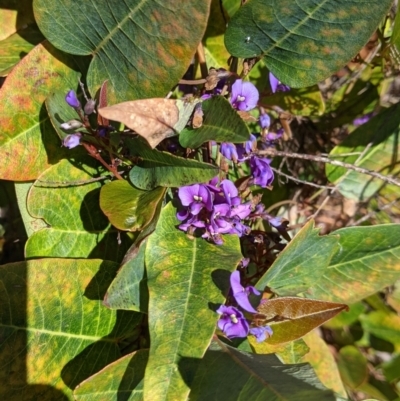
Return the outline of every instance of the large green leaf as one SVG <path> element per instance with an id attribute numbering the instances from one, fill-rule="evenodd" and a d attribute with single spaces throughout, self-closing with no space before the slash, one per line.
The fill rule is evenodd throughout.
<path id="1" fill-rule="evenodd" d="M 143 401 L 143 382 L 144 372 L 148 356 L 148 350 L 142 350 L 131 354 L 127 355 L 108 366 L 98 373 L 89 378 L 82 383 L 74 390 L 75 401 L 98 401 L 102 400 L 107 401 Z"/>
<path id="2" fill-rule="evenodd" d="M 1 160 L 0 173 L 1 178 L 11 180 L 22 181 L 35 179 L 48 167 L 56 162 L 67 154 L 53 128 L 43 107 L 43 102 L 50 93 L 55 90 L 66 91 L 77 86 L 80 75 L 77 71 L 78 67 L 75 63 L 74 59 L 56 50 L 46 42 L 44 42 L 31 51 L 11 72 L 0 91 L 0 149 Z"/>
<path id="3" fill-rule="evenodd" d="M 116 180 L 103 186 L 100 193 L 100 206 L 103 212 L 108 218 L 112 224 L 120 230 L 129 231 L 136 231 L 141 230 L 151 222 L 156 212 L 158 204 L 162 201 L 165 191 L 163 187 L 158 187 L 150 191 L 146 191 L 140 190 L 134 187 L 126 180 Z"/>
<path id="4" fill-rule="evenodd" d="M 24 29 L 28 25 L 34 23 L 34 18 L 32 6 L 32 0 L 2 0 L 1 4 L 0 13 L 0 24 L 1 28 L 0 33 L 0 41 L 10 36 L 20 29 Z"/>
<path id="5" fill-rule="evenodd" d="M 338 160 L 349 163 L 371 170 L 377 171 L 383 174 L 389 174 L 394 175 L 399 174 L 400 170 L 399 158 L 400 148 L 399 134 L 400 130 L 400 103 L 391 107 L 358 128 L 339 145 L 332 150 L 331 154 Z M 346 168 L 327 165 L 326 170 L 328 179 L 333 182 L 340 180 L 337 186 L 342 194 L 347 197 L 357 200 L 364 200 L 372 196 L 375 192 L 379 190 L 384 183 L 381 179 L 372 179 L 370 176 L 353 171 L 347 171 Z M 370 148 L 360 159 L 360 155 L 368 144 L 372 144 Z M 398 191 L 398 187 L 394 186 L 393 190 Z M 339 157 L 342 153 L 347 155 L 347 156 Z"/>
<path id="6" fill-rule="evenodd" d="M 281 81 L 292 87 L 299 87 L 310 86 L 330 76 L 350 61 L 365 44 L 389 9 L 393 0 L 371 0 L 367 4 L 362 0 L 322 0 L 318 1 L 308 0 L 297 2 L 290 0 L 250 0 L 236 12 L 229 23 L 225 37 L 225 43 L 229 52 L 236 57 L 249 58 L 259 56 L 264 56 L 266 65 Z"/>
<path id="7" fill-rule="evenodd" d="M 197 401 L 218 400 L 236 401 L 243 400 L 257 400 L 296 401 L 302 400 L 313 401 L 335 401 L 336 399 L 332 392 L 324 387 L 319 381 L 309 364 L 303 364 L 283 365 L 275 355 L 260 355 L 244 352 L 215 341 L 211 345 L 202 361 L 192 384 L 192 391 L 189 398 Z"/>
<path id="8" fill-rule="evenodd" d="M 44 35 L 58 48 L 68 53 L 80 55 L 94 55 L 87 77 L 90 90 L 93 96 L 104 81 L 109 80 L 108 97 L 110 104 L 135 99 L 164 96 L 178 81 L 184 73 L 205 30 L 211 0 L 198 1 L 192 0 L 184 2 L 173 0 L 163 3 L 153 0 L 128 0 L 121 2 L 102 0 L 88 0 L 81 2 L 65 0 L 34 0 L 34 11 L 37 22 Z"/>
<path id="9" fill-rule="evenodd" d="M 219 142 L 229 142 L 238 143 L 248 141 L 250 133 L 249 129 L 242 119 L 226 99 L 221 96 L 217 96 L 202 102 L 202 107 L 204 114 L 204 119 L 201 127 L 196 129 L 190 128 L 185 128 L 180 134 L 179 139 L 181 146 L 189 148 L 196 148 L 205 142 L 211 140 Z"/>
<path id="10" fill-rule="evenodd" d="M 29 239 L 26 245 L 26 258 L 41 257 L 81 257 L 100 258 L 116 261 L 121 260 L 130 245 L 130 240 L 125 233 L 121 233 L 121 244 L 118 245 L 117 230 L 111 227 L 106 217 L 100 209 L 99 202 L 101 182 L 92 177 L 99 174 L 98 169 L 92 165 L 97 163 L 91 159 L 79 159 L 80 168 L 74 166 L 73 162 L 64 160 L 45 171 L 34 184 L 30 191 L 28 198 L 28 211 L 35 217 L 44 219 L 49 226 L 34 233 Z"/>
<path id="11" fill-rule="evenodd" d="M 339 235 L 339 250 L 332 258 L 324 274 L 306 293 L 307 297 L 336 302 L 353 303 L 370 295 L 393 283 L 400 278 L 400 224 L 390 224 L 368 227 L 354 227 L 341 229 L 334 232 L 335 235 Z"/>
<path id="12" fill-rule="evenodd" d="M 188 377 L 192 377 L 197 367 L 196 359 L 201 358 L 204 354 L 215 330 L 218 315 L 214 312 L 216 305 L 224 302 L 229 284 L 229 276 L 241 258 L 239 240 L 237 236 L 224 236 L 225 243 L 219 246 L 209 243 L 201 238 L 189 239 L 185 233 L 177 229 L 176 211 L 170 202 L 162 211 L 156 230 L 149 238 L 146 249 L 146 260 L 149 294 L 149 328 L 151 345 L 148 364 L 146 370 L 144 389 L 144 400 L 186 400 L 189 392 Z"/>
<path id="13" fill-rule="evenodd" d="M 136 327 L 141 321 L 141 315 L 133 312 L 116 312 L 103 307 L 101 301 L 107 287 L 115 274 L 117 265 L 99 260 L 42 259 L 0 266 L 0 350 L 0 380 L 2 384 L 0 388 L 0 399 L 10 401 L 30 401 L 38 399 L 43 401 L 72 400 L 72 389 L 78 384 L 121 356 L 117 342 L 132 335 Z"/>
<path id="14" fill-rule="evenodd" d="M 257 284 L 258 288 L 262 289 L 267 286 L 271 288 L 274 292 L 280 295 L 296 295 L 309 288 L 323 275 L 336 248 L 338 237 L 332 236 L 318 236 L 318 229 L 314 229 L 314 221 L 309 221 L 280 254 L 268 271 L 260 279 Z"/>
<path id="15" fill-rule="evenodd" d="M 0 76 L 4 76 L 8 74 L 14 66 L 16 64 L 27 54 L 33 49 L 35 45 L 44 40 L 44 38 L 36 26 L 29 26 L 13 34 L 0 42 Z"/>
<path id="16" fill-rule="evenodd" d="M 218 167 L 191 159 L 187 159 L 173 155 L 167 152 L 162 152 L 154 149 L 150 149 L 147 145 L 140 141 L 136 141 L 134 147 L 131 146 L 131 152 L 139 156 L 141 160 L 138 165 L 134 166 L 130 172 L 129 177 L 131 182 L 137 187 L 144 190 L 150 190 L 158 186 L 171 187 L 178 187 L 201 182 L 207 182 L 217 175 L 219 170 Z"/>
<path id="17" fill-rule="evenodd" d="M 400 348 L 400 316 L 394 313 L 388 313 L 380 311 L 374 311 L 368 314 L 360 316 L 360 320 L 362 324 L 363 329 L 379 338 L 385 340 L 394 344 L 398 351 Z"/>

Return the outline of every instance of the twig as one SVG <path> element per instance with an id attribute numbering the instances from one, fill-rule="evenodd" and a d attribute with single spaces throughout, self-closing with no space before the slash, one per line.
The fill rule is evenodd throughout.
<path id="1" fill-rule="evenodd" d="M 203 78 L 206 78 L 208 75 L 209 74 L 206 61 L 204 48 L 202 42 L 200 41 L 198 45 L 196 53 L 197 53 L 197 56 L 199 63 L 201 71 L 201 74 Z"/>
<path id="2" fill-rule="evenodd" d="M 298 179 L 283 172 L 273 167 L 270 168 L 279 175 L 280 175 L 286 178 L 295 182 L 307 185 L 318 188 L 323 189 L 332 190 L 336 187 L 331 187 L 323 185 L 321 185 L 310 182 L 304 180 Z"/>
<path id="3" fill-rule="evenodd" d="M 359 225 L 365 221 L 366 221 L 377 214 L 377 213 L 385 210 L 396 204 L 396 203 L 400 201 L 400 199 L 395 199 L 395 200 L 377 209 L 379 210 L 375 211 L 377 210 L 374 210 L 370 212 L 366 215 L 356 221 L 352 223 L 347 225 L 348 227 L 355 226 Z"/>
<path id="4" fill-rule="evenodd" d="M 317 156 L 304 154 L 300 154 L 289 152 L 276 150 L 276 149 L 271 148 L 266 150 L 256 152 L 260 155 L 273 156 L 278 156 L 308 160 L 312 161 L 325 163 L 355 171 L 362 174 L 368 175 L 394 185 L 400 186 L 400 181 L 395 178 L 391 176 L 386 176 L 374 171 L 359 167 L 352 164 L 330 159 L 326 157 Z"/>

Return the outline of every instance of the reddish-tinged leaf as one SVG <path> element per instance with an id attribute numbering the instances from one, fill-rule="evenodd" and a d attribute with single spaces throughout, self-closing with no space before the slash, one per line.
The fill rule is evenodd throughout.
<path id="1" fill-rule="evenodd" d="M 262 324 L 269 324 L 272 328 L 274 333 L 267 341 L 272 344 L 279 344 L 298 339 L 344 310 L 348 308 L 347 305 L 295 297 L 284 297 L 268 300 L 257 308 L 259 313 L 257 320 Z"/>
<path id="2" fill-rule="evenodd" d="M 157 98 L 148 99 L 124 102 L 112 106 L 99 109 L 99 114 L 104 117 L 110 120 L 121 122 L 146 139 L 153 149 L 165 138 L 177 135 L 185 126 L 191 115 L 197 102 L 188 102 L 180 100 Z"/>
<path id="3" fill-rule="evenodd" d="M 23 181 L 35 179 L 47 168 L 66 155 L 65 149 L 61 147 L 61 143 L 50 122 L 43 105 L 44 100 L 54 90 L 67 90 L 76 87 L 80 74 L 71 68 L 74 63 L 73 59 L 56 50 L 46 42 L 44 42 L 31 51 L 11 72 L 0 91 L 0 154 L 1 158 L 0 171 L 0 177 L 8 180 Z"/>

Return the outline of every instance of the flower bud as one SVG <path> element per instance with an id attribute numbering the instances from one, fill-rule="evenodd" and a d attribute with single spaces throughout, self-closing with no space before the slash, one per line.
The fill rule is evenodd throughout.
<path id="1" fill-rule="evenodd" d="M 62 129 L 67 130 L 76 129 L 82 127 L 83 125 L 80 121 L 76 120 L 70 120 L 70 121 L 62 123 L 60 126 Z"/>
<path id="2" fill-rule="evenodd" d="M 93 113 L 95 109 L 96 103 L 97 102 L 93 99 L 89 99 L 85 105 L 84 108 L 84 113 L 87 115 L 89 115 Z"/>
<path id="3" fill-rule="evenodd" d="M 80 108 L 81 106 L 81 105 L 74 90 L 70 90 L 67 94 L 65 98 L 66 101 L 68 105 L 74 108 Z"/>
<path id="4" fill-rule="evenodd" d="M 81 140 L 82 134 L 78 132 L 78 133 L 71 134 L 66 136 L 63 141 L 63 146 L 68 147 L 66 148 L 71 149 L 79 145 Z"/>

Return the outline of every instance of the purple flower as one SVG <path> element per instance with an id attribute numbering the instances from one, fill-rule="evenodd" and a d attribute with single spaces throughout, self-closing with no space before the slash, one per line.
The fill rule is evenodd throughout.
<path id="1" fill-rule="evenodd" d="M 355 126 L 359 126 L 366 123 L 367 122 L 375 115 L 373 114 L 375 113 L 371 112 L 364 115 L 353 120 L 353 125 Z"/>
<path id="2" fill-rule="evenodd" d="M 80 142 L 82 135 L 81 133 L 73 133 L 75 134 L 70 134 L 65 137 L 63 141 L 63 146 L 68 147 L 66 148 L 70 149 L 74 148 L 80 144 Z"/>
<path id="3" fill-rule="evenodd" d="M 194 184 L 194 185 L 182 187 L 178 189 L 178 195 L 180 199 L 183 206 L 188 206 L 191 214 L 196 215 L 200 212 L 204 206 L 208 211 L 211 211 L 213 202 L 211 194 L 207 186 L 200 184 Z"/>
<path id="4" fill-rule="evenodd" d="M 221 143 L 220 151 L 222 155 L 226 158 L 235 162 L 238 160 L 238 155 L 236 147 L 233 143 Z"/>
<path id="5" fill-rule="evenodd" d="M 257 310 L 254 309 L 250 303 L 248 297 L 250 293 L 260 295 L 260 292 L 253 287 L 254 286 L 249 286 L 245 288 L 241 285 L 240 280 L 240 272 L 236 270 L 231 274 L 230 279 L 231 288 L 233 293 L 233 296 L 237 302 L 239 306 L 240 306 L 245 310 L 253 313 L 257 313 Z"/>
<path id="6" fill-rule="evenodd" d="M 252 83 L 239 79 L 232 85 L 231 96 L 230 101 L 233 107 L 241 111 L 247 111 L 251 110 L 256 107 L 259 99 L 259 94 L 257 89 Z"/>
<path id="7" fill-rule="evenodd" d="M 210 223 L 208 227 L 209 232 L 213 235 L 218 234 L 228 233 L 232 228 L 232 224 L 225 218 L 229 215 L 230 211 L 230 206 L 227 204 L 217 204 L 219 205 L 214 205 L 214 209 L 211 215 L 210 219 Z"/>
<path id="8" fill-rule="evenodd" d="M 256 337 L 256 341 L 260 343 L 264 341 L 265 339 L 270 337 L 271 335 L 272 337 L 273 332 L 270 326 L 263 326 L 259 327 L 256 327 L 252 328 L 249 330 L 250 334 L 252 334 Z"/>
<path id="9" fill-rule="evenodd" d="M 252 183 L 256 185 L 260 186 L 264 188 L 269 186 L 273 182 L 274 178 L 274 174 L 270 166 L 270 160 L 253 155 L 250 160 L 250 165 L 253 178 Z"/>
<path id="10" fill-rule="evenodd" d="M 221 183 L 220 185 L 222 189 L 227 203 L 231 206 L 232 204 L 232 198 L 234 198 L 238 196 L 238 191 L 236 187 L 233 182 L 227 179 L 224 179 Z"/>
<path id="11" fill-rule="evenodd" d="M 290 87 L 286 85 L 280 83 L 280 82 L 270 71 L 269 75 L 269 79 L 272 92 L 275 93 L 276 91 L 280 91 L 285 92 L 290 90 Z"/>
<path id="12" fill-rule="evenodd" d="M 247 321 L 239 310 L 234 307 L 221 305 L 216 312 L 221 315 L 221 316 L 218 322 L 218 326 L 221 331 L 229 338 L 242 337 L 246 337 L 249 332 L 249 325 Z"/>
<path id="13" fill-rule="evenodd" d="M 81 106 L 81 105 L 76 95 L 75 91 L 71 90 L 67 93 L 65 99 L 68 105 L 74 108 L 80 108 Z"/>
<path id="14" fill-rule="evenodd" d="M 250 137 L 248 141 L 246 141 L 244 146 L 245 150 L 246 153 L 249 154 L 254 150 L 257 139 L 255 135 L 251 134 L 250 133 Z"/>
<path id="15" fill-rule="evenodd" d="M 261 114 L 259 118 L 259 123 L 261 127 L 262 128 L 269 128 L 270 124 L 271 124 L 271 120 L 268 114 L 264 113 L 265 114 Z"/>

